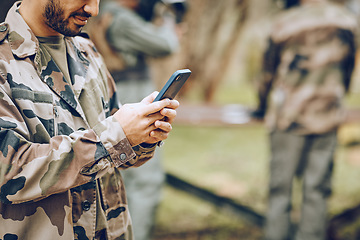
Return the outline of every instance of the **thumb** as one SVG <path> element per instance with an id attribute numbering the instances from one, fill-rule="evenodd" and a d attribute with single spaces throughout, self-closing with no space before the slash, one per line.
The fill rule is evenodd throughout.
<path id="1" fill-rule="evenodd" d="M 148 104 L 152 103 L 158 94 L 159 92 L 157 91 L 155 91 L 149 95 L 142 100 L 141 103 Z"/>

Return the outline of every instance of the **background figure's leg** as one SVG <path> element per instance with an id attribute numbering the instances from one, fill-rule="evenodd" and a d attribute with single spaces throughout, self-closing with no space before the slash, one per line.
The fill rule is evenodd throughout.
<path id="1" fill-rule="evenodd" d="M 155 153 L 154 157 L 143 165 L 137 168 L 133 168 L 127 169 L 121 172 L 123 177 L 126 191 L 130 214 L 132 219 L 132 224 L 135 240 L 150 240 L 155 220 L 155 217 L 158 205 L 161 199 L 161 191 L 165 181 L 165 174 L 162 165 L 161 149 L 158 148 Z M 150 79 L 134 80 L 124 80 L 116 82 L 119 100 L 122 104 L 129 103 L 135 103 L 140 101 L 154 91 L 154 85 Z"/>
<path id="2" fill-rule="evenodd" d="M 147 240 L 151 239 L 152 229 L 154 225 L 157 207 L 161 200 L 161 192 L 165 179 L 165 174 L 161 165 L 161 160 L 159 150 L 157 148 L 154 158 L 138 168 L 127 169 L 121 172 L 124 179 L 130 213 L 132 220 L 134 235 L 136 240 Z"/>
<path id="3" fill-rule="evenodd" d="M 311 146 L 308 153 L 308 161 L 304 173 L 303 193 L 302 214 L 298 233 L 296 237 L 297 240 L 323 240 L 326 236 L 327 214 L 327 199 L 331 193 L 331 178 L 334 160 L 334 153 L 337 142 L 335 131 L 328 134 L 317 136 L 310 136 L 309 139 Z"/>
<path id="4" fill-rule="evenodd" d="M 275 131 L 270 136 L 272 158 L 270 164 L 270 180 L 268 202 L 268 209 L 266 217 L 265 234 L 265 239 L 270 240 L 284 240 L 290 238 L 291 221 L 290 217 L 292 196 L 292 187 L 295 174 L 301 158 L 305 139 L 303 136 L 299 136 L 279 131 Z"/>

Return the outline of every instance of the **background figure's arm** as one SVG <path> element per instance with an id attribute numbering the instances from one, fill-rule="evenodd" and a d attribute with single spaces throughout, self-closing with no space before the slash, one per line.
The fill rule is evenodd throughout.
<path id="1" fill-rule="evenodd" d="M 165 18 L 164 24 L 157 26 L 144 20 L 138 15 L 130 10 L 114 16 L 113 21 L 108 30 L 107 34 L 109 42 L 114 48 L 120 51 L 145 54 L 154 57 L 165 56 L 175 51 L 179 45 L 178 38 L 175 31 L 175 20 L 170 18 Z"/>
<path id="2" fill-rule="evenodd" d="M 259 118 L 263 118 L 267 109 L 268 101 L 268 97 L 271 90 L 274 79 L 280 60 L 279 52 L 278 47 L 270 38 L 269 40 L 268 46 L 263 57 L 262 71 L 260 77 L 258 85 L 258 106 L 253 115 L 254 117 Z"/>
<path id="3" fill-rule="evenodd" d="M 350 87 L 352 75 L 353 71 L 355 67 L 356 53 L 357 47 L 356 42 L 356 38 L 353 32 L 346 30 L 341 30 L 343 31 L 339 31 L 339 40 L 344 42 L 343 47 L 347 46 L 348 48 L 348 53 L 341 63 L 344 74 L 344 85 L 346 92 L 348 92 Z"/>

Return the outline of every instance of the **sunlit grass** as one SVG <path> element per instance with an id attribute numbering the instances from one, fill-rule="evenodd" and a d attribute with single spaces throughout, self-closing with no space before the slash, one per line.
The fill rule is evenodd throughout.
<path id="1" fill-rule="evenodd" d="M 360 108 L 360 93 L 358 92 L 352 92 L 348 94 L 345 99 L 345 103 L 348 108 Z"/>
<path id="2" fill-rule="evenodd" d="M 244 202 L 254 202 L 252 196 L 262 200 L 253 205 L 258 207 L 259 209 L 263 209 L 264 191 L 254 192 L 250 182 L 255 182 L 261 186 L 267 183 L 267 169 L 259 166 L 266 165 L 268 153 L 265 130 L 262 126 L 234 127 L 216 127 L 212 128 L 200 127 L 175 126 L 170 138 L 164 147 L 164 164 L 167 171 L 177 175 L 199 186 L 204 187 L 225 196 L 235 198 L 239 201 Z"/>

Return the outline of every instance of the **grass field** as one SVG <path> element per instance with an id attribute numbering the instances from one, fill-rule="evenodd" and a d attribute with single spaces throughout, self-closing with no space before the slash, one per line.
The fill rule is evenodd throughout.
<path id="1" fill-rule="evenodd" d="M 175 125 L 172 132 L 163 149 L 163 163 L 166 171 L 194 184 L 211 191 L 219 195 L 233 199 L 263 214 L 266 209 L 269 149 L 266 131 L 261 124 L 235 127 L 207 127 Z M 166 185 L 163 195 L 163 199 L 158 212 L 154 239 L 199 239 L 203 240 L 218 239 L 262 239 L 262 230 L 231 212 L 220 209 L 191 195 Z M 339 145 L 337 153 L 333 181 L 334 192 L 329 201 L 329 210 L 331 216 L 360 203 L 360 154 L 359 147 Z M 217 104 L 235 103 L 250 106 L 255 106 L 254 92 L 248 84 L 230 85 L 225 84 L 218 92 L 216 99 Z M 299 206 L 301 202 L 301 192 L 300 183 L 295 182 L 294 187 L 294 219 L 299 218 Z M 354 233 L 360 223 L 356 222 L 351 226 L 343 231 L 344 239 L 356 239 Z M 360 99 L 358 94 L 352 94 L 347 100 L 348 106 L 359 107 Z"/>

